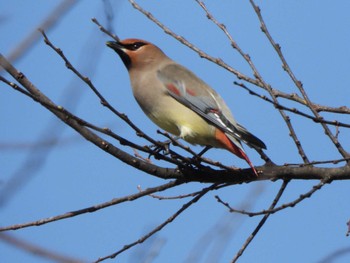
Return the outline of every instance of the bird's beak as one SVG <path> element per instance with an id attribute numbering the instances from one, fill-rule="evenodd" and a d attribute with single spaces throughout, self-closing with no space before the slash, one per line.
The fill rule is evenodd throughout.
<path id="1" fill-rule="evenodd" d="M 114 41 L 109 41 L 105 43 L 107 44 L 106 45 L 114 50 L 121 49 L 122 49 L 122 45 L 118 42 Z"/>
<path id="2" fill-rule="evenodd" d="M 129 69 L 131 65 L 131 61 L 130 57 L 127 53 L 127 51 L 120 42 L 111 41 L 107 41 L 109 42 L 106 42 L 106 45 L 112 49 L 119 55 L 127 69 Z"/>

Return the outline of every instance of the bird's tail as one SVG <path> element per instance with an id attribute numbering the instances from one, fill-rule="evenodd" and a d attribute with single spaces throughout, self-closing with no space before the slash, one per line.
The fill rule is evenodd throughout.
<path id="1" fill-rule="evenodd" d="M 220 142 L 224 147 L 224 148 L 228 150 L 240 158 L 245 160 L 251 168 L 257 177 L 258 175 L 258 174 L 255 168 L 250 160 L 244 151 L 239 141 L 237 140 L 232 136 L 225 133 L 218 129 L 216 129 L 216 133 L 215 135 L 216 139 L 220 141 Z"/>
<path id="2" fill-rule="evenodd" d="M 256 149 L 266 149 L 266 146 L 264 142 L 258 138 L 248 131 L 248 130 L 238 123 L 237 123 L 236 127 L 235 125 L 236 130 L 239 135 L 239 139 L 241 140 L 249 146 Z"/>
<path id="3" fill-rule="evenodd" d="M 243 150 L 236 146 L 232 143 L 234 148 L 235 146 L 236 148 L 234 152 L 233 151 L 231 151 L 239 157 L 245 160 L 251 168 L 256 176 L 258 176 L 258 174 L 255 168 L 250 160 L 246 154 Z M 237 149 L 239 152 L 239 154 L 236 154 Z"/>

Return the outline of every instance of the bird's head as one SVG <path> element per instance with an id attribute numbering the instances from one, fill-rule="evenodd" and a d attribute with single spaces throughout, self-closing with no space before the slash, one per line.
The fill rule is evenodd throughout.
<path id="1" fill-rule="evenodd" d="M 148 67 L 159 62 L 162 58 L 166 58 L 166 55 L 156 46 L 151 43 L 144 40 L 136 39 L 126 39 L 121 41 L 116 42 L 114 41 L 110 41 L 106 42 L 106 45 L 114 50 L 120 57 L 128 70 L 135 69 L 140 69 L 144 67 Z"/>

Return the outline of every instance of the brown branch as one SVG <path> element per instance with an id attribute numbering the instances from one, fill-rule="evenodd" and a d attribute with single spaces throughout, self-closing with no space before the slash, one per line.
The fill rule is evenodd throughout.
<path id="1" fill-rule="evenodd" d="M 186 194 L 179 195 L 175 196 L 161 196 L 153 194 L 149 194 L 150 197 L 160 200 L 168 200 L 181 199 L 191 197 L 193 197 L 199 194 L 204 190 L 202 188 L 201 190 Z M 211 190 L 217 190 L 221 188 L 229 186 L 231 184 L 226 184 L 226 183 L 224 184 L 216 184 L 216 186 Z M 143 191 L 142 190 L 141 186 L 138 186 L 139 191 Z"/>
<path id="2" fill-rule="evenodd" d="M 318 112 L 328 112 L 335 113 L 346 114 L 350 114 L 350 108 L 346 106 L 335 107 L 327 106 L 322 105 L 313 103 L 313 108 Z"/>
<path id="3" fill-rule="evenodd" d="M 114 34 L 113 34 L 108 30 L 101 25 L 96 18 L 92 18 L 92 20 L 91 18 L 92 22 L 96 24 L 100 30 L 101 31 L 106 34 L 112 38 L 116 41 L 118 42 L 120 40 L 118 36 Z"/>
<path id="4" fill-rule="evenodd" d="M 199 191 L 198 191 L 186 194 L 174 196 L 162 196 L 153 194 L 149 194 L 150 197 L 160 200 L 168 200 L 181 199 L 191 197 L 193 197 L 199 194 L 202 190 L 201 190 Z M 143 191 L 140 185 L 137 187 L 140 192 L 142 192 Z"/>
<path id="5" fill-rule="evenodd" d="M 328 106 L 312 103 L 313 106 L 316 111 L 321 112 L 339 113 L 342 114 L 350 114 L 350 108 L 346 107 L 347 106 L 333 107 Z M 299 103 L 303 105 L 303 106 L 307 106 L 307 104 L 305 100 L 297 94 L 295 93 L 291 93 L 291 94 L 280 91 L 281 90 L 272 89 L 276 97 L 279 97 L 294 101 Z"/>
<path id="6" fill-rule="evenodd" d="M 297 166 L 301 167 L 306 166 L 322 164 L 337 164 L 341 162 L 348 162 L 350 159 L 350 158 L 343 158 L 339 159 L 330 160 L 320 161 L 313 161 L 307 164 L 301 164 L 289 163 L 285 163 L 284 166 Z"/>

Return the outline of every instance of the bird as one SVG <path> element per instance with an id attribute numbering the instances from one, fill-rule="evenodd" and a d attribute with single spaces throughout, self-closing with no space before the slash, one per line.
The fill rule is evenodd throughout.
<path id="1" fill-rule="evenodd" d="M 147 41 L 133 38 L 123 40 L 109 41 L 105 44 L 118 54 L 128 71 L 133 94 L 137 102 L 145 114 L 160 128 L 174 135 L 183 139 L 191 144 L 225 149 L 242 159 L 246 161 L 256 176 L 258 176 L 257 171 L 245 152 L 241 142 L 257 150 L 267 149 L 265 143 L 247 130 L 235 120 L 229 108 L 219 94 L 191 71 L 171 59 L 157 46 Z"/>

